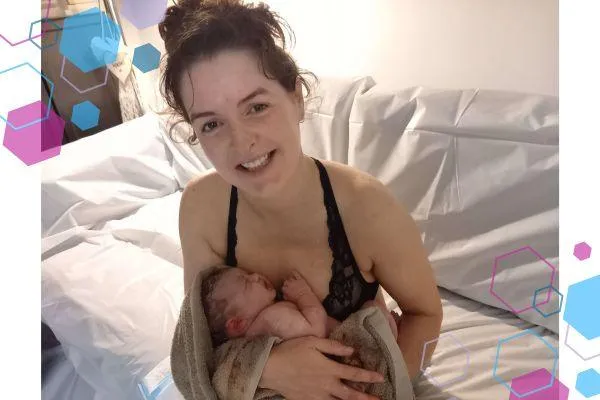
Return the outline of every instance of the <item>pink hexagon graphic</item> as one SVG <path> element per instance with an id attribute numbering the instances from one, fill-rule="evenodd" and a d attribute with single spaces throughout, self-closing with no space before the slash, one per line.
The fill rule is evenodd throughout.
<path id="1" fill-rule="evenodd" d="M 547 386 L 553 375 L 544 368 L 542 368 L 520 376 L 511 380 L 511 388 L 512 388 L 509 400 L 516 400 L 524 398 L 528 400 L 568 400 L 569 389 L 559 381 L 556 377 L 552 386 L 536 391 L 537 388 L 541 388 Z M 516 395 L 519 393 L 530 393 L 525 396 L 521 395 Z"/>
<path id="2" fill-rule="evenodd" d="M 516 315 L 534 308 L 533 302 L 536 291 L 540 288 L 551 288 L 554 282 L 556 273 L 556 267 L 549 262 L 530 246 L 526 246 L 501 255 L 495 258 L 489 291 L 495 297 L 507 307 L 511 311 Z M 526 292 L 527 296 L 531 296 L 527 301 L 522 304 L 512 304 L 502 296 L 503 288 L 504 284 L 498 275 L 510 275 L 513 269 L 512 265 L 527 265 L 533 268 L 541 268 L 543 272 L 530 275 L 540 278 L 525 280 L 508 280 L 506 286 L 506 290 L 512 293 L 517 291 Z M 553 292 L 552 290 L 546 289 L 546 295 L 540 294 L 535 299 L 539 296 L 540 302 L 535 305 L 538 307 L 546 304 L 551 301 Z M 501 272 L 501 263 L 504 262 L 510 266 Z M 511 295 L 513 298 L 518 296 Z"/>
<path id="3" fill-rule="evenodd" d="M 590 246 L 585 242 L 580 242 L 574 246 L 574 250 L 573 255 L 581 261 L 588 259 L 591 255 L 591 246 Z"/>
<path id="4" fill-rule="evenodd" d="M 32 165 L 60 154 L 63 137 L 65 122 L 50 109 L 49 117 L 44 120 L 21 129 L 14 130 L 7 123 L 4 138 L 4 146 L 27 165 Z M 9 112 L 7 119 L 15 126 L 22 125 L 28 121 L 37 120 L 47 115 L 47 106 L 41 101 L 36 102 Z"/>

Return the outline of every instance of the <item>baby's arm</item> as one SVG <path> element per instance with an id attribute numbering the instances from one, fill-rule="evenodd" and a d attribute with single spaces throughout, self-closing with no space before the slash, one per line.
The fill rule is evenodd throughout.
<path id="1" fill-rule="evenodd" d="M 327 331 L 327 322 L 328 316 L 322 304 L 317 297 L 308 284 L 300 274 L 294 271 L 292 276 L 285 281 L 282 288 L 284 299 L 294 303 L 312 331 L 309 335 L 313 335 L 319 337 L 326 337 Z"/>
<path id="2" fill-rule="evenodd" d="M 273 335 L 285 340 L 300 337 L 313 335 L 320 337 L 318 331 L 305 317 L 294 303 L 287 301 L 280 301 L 270 306 L 263 310 L 247 330 L 246 335 L 248 337 L 263 335 Z"/>

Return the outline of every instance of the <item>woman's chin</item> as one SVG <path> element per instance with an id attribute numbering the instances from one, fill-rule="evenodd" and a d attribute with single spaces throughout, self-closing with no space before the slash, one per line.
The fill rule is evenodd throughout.
<path id="1" fill-rule="evenodd" d="M 235 172 L 235 177 L 239 187 L 247 193 L 254 197 L 263 198 L 268 198 L 276 195 L 284 185 L 285 181 L 283 171 L 284 163 L 281 155 L 277 149 L 270 158 L 267 165 L 256 170 L 248 170 L 241 166 L 236 167 Z"/>

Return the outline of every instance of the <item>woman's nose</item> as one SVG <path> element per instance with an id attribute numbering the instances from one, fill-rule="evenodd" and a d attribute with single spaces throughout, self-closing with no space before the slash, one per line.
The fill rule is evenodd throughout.
<path id="1" fill-rule="evenodd" d="M 241 127 L 236 127 L 231 130 L 232 142 L 233 146 L 238 150 L 243 153 L 247 153 L 256 142 L 256 137 L 253 133 L 248 130 Z"/>

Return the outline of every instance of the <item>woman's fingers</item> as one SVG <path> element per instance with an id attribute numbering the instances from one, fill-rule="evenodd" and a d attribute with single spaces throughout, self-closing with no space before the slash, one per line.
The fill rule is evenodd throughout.
<path id="1" fill-rule="evenodd" d="M 333 393 L 332 393 L 334 397 L 343 400 L 380 400 L 379 398 L 368 394 L 357 391 L 345 385 L 340 382 L 336 387 Z"/>
<path id="2" fill-rule="evenodd" d="M 335 363 L 338 365 L 339 373 L 339 378 L 354 382 L 373 383 L 380 383 L 384 382 L 384 377 L 379 373 L 343 364 L 339 363 Z"/>
<path id="3" fill-rule="evenodd" d="M 348 356 L 352 354 L 354 350 L 352 348 L 332 339 L 315 339 L 314 347 L 321 352 L 325 354 L 335 355 L 340 356 Z"/>

